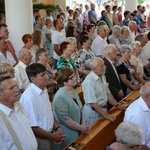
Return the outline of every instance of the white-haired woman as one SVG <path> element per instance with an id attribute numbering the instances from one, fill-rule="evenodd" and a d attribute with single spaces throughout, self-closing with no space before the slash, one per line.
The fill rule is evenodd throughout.
<path id="1" fill-rule="evenodd" d="M 137 77 L 135 81 L 135 83 L 145 83 L 148 78 L 145 74 L 144 71 L 144 66 L 141 59 L 140 59 L 139 55 L 141 52 L 141 43 L 139 41 L 136 41 L 132 42 L 130 46 L 131 50 L 131 59 L 129 60 L 131 64 L 134 68 L 135 69 L 138 76 Z"/>
<path id="2" fill-rule="evenodd" d="M 121 58 L 120 56 L 119 62 L 119 66 L 118 64 L 117 69 L 122 85 L 123 91 L 125 96 L 129 94 L 132 90 L 137 89 L 139 89 L 140 88 L 139 84 L 135 84 L 134 81 L 134 77 L 136 73 L 133 67 L 130 63 L 129 61 L 131 57 L 131 52 L 130 48 L 127 44 L 123 44 L 120 48 Z"/>
<path id="3" fill-rule="evenodd" d="M 120 37 L 121 33 L 121 27 L 117 25 L 114 25 L 112 28 L 112 35 L 110 35 L 108 39 L 110 43 L 110 44 L 114 44 L 116 46 L 117 50 L 120 48 L 121 44 L 118 38 Z"/>
<path id="4" fill-rule="evenodd" d="M 124 122 L 120 123 L 118 127 L 115 130 L 116 142 L 111 145 L 110 146 L 109 150 L 147 150 L 150 149 L 146 146 L 144 145 L 141 145 L 143 138 L 143 133 L 140 127 L 137 125 L 131 122 Z M 108 148 L 106 149 L 108 150 Z"/>
<path id="5" fill-rule="evenodd" d="M 125 26 L 123 26 L 121 32 L 121 36 L 119 38 L 121 45 L 124 44 L 125 44 L 129 45 L 131 42 L 128 37 L 129 35 L 129 27 Z"/>

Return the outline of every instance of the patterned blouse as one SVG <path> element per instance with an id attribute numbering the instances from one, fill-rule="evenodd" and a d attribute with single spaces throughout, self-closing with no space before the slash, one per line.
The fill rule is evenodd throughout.
<path id="1" fill-rule="evenodd" d="M 76 68 L 74 59 L 71 59 L 71 57 L 68 59 L 71 61 L 69 61 L 65 58 L 64 57 L 60 57 L 57 62 L 57 71 L 58 73 L 60 69 L 64 67 L 69 67 L 75 71 L 76 71 Z"/>

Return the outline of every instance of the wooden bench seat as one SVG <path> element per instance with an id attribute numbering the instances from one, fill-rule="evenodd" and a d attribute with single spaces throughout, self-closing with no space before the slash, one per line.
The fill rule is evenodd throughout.
<path id="1" fill-rule="evenodd" d="M 113 122 L 110 121 L 105 119 L 101 118 L 95 123 L 93 124 L 89 133 L 87 134 L 82 134 L 76 139 L 71 143 L 82 143 L 85 145 L 83 146 L 82 146 L 81 150 L 105 150 L 107 145 L 112 142 L 115 138 L 115 136 L 114 131 L 117 127 L 123 120 L 124 115 L 124 111 L 118 109 L 114 107 L 108 113 L 116 117 L 116 120 Z M 134 90 L 134 91 L 124 98 L 120 103 L 122 105 L 127 107 L 128 106 L 136 99 L 139 97 L 139 90 Z M 80 87 L 76 89 L 76 90 L 79 95 L 81 99 L 82 104 L 84 104 L 83 94 L 82 92 L 82 88 Z M 64 149 L 67 149 L 68 145 L 67 147 Z"/>

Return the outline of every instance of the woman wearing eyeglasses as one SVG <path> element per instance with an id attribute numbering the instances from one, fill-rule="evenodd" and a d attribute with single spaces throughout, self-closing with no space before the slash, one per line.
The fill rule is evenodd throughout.
<path id="1" fill-rule="evenodd" d="M 117 128 L 115 131 L 116 140 L 117 141 L 109 146 L 111 147 L 107 147 L 106 150 L 149 150 L 149 148 L 147 146 L 143 145 L 141 145 L 143 137 L 143 133 L 140 127 L 137 125 L 131 122 L 122 122 Z"/>
<path id="2" fill-rule="evenodd" d="M 54 114 L 61 128 L 66 136 L 65 141 L 60 145 L 56 145 L 60 148 L 55 148 L 58 150 L 58 149 L 62 150 L 65 147 L 80 135 L 80 133 L 84 133 L 88 132 L 90 128 L 89 127 L 84 121 L 82 115 L 82 105 L 79 97 L 73 87 L 77 85 L 78 82 L 77 77 L 72 69 L 68 67 L 65 67 L 60 70 L 56 80 L 57 80 L 57 84 L 58 84 L 60 88 L 59 89 L 55 95 L 54 100 Z"/>

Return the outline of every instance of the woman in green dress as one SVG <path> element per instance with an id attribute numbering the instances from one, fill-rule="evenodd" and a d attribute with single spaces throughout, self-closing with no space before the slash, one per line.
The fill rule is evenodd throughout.
<path id="1" fill-rule="evenodd" d="M 58 75 L 57 78 L 57 82 L 60 88 L 59 89 L 55 95 L 54 100 L 54 114 L 59 124 L 66 136 L 65 141 L 61 144 L 55 149 L 59 150 L 58 149 L 62 150 L 65 147 L 80 135 L 80 133 L 84 133 L 88 132 L 90 128 L 89 127 L 84 121 L 82 115 L 82 105 L 79 97 L 73 87 L 77 84 L 77 77 L 72 69 L 68 67 L 65 67 L 60 70 Z"/>

